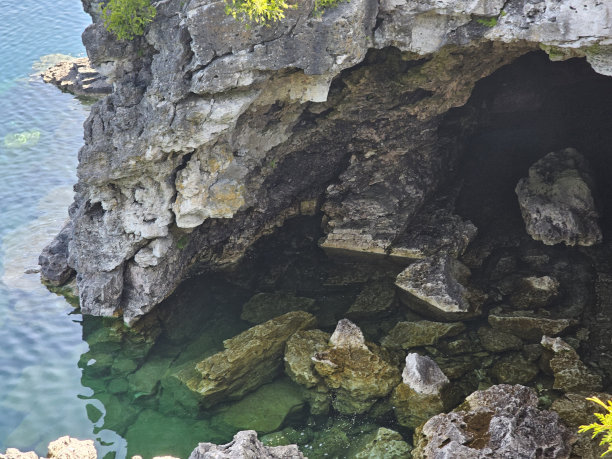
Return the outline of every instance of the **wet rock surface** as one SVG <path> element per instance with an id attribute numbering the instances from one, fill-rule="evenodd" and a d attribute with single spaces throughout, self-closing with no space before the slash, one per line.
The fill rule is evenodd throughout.
<path id="1" fill-rule="evenodd" d="M 593 198 L 591 171 L 584 157 L 574 149 L 569 148 L 561 151 L 550 153 L 533 165 L 529 170 L 529 176 L 518 183 L 516 190 L 527 231 L 535 240 L 539 240 L 548 245 L 558 244 L 590 246 L 601 242 L 602 234 L 598 222 L 599 217 Z"/>
<path id="2" fill-rule="evenodd" d="M 265 446 L 258 440 L 256 431 L 243 431 L 236 434 L 232 442 L 224 445 L 217 445 L 210 443 L 200 443 L 196 449 L 190 454 L 189 459 L 238 458 L 256 457 L 266 459 L 305 458 L 296 445 L 271 447 Z"/>
<path id="3" fill-rule="evenodd" d="M 465 330 L 465 325 L 461 322 L 449 323 L 426 321 L 417 321 L 413 322 L 399 322 L 380 343 L 387 348 L 408 349 L 415 347 L 428 346 L 437 344 L 441 338 L 456 336 Z"/>
<path id="4" fill-rule="evenodd" d="M 309 298 L 297 297 L 289 293 L 259 293 L 254 296 L 245 304 L 240 318 L 251 323 L 258 324 L 279 316 L 288 312 L 299 310 L 309 312 L 313 312 L 315 305 L 315 300 Z"/>
<path id="5" fill-rule="evenodd" d="M 449 457 L 479 458 L 488 456 L 497 457 L 532 457 L 534 451 L 546 451 L 547 456 L 558 458 L 570 458 L 572 433 L 561 423 L 557 414 L 550 411 L 542 411 L 537 408 L 538 400 L 533 390 L 523 386 L 497 385 L 485 391 L 478 391 L 469 396 L 461 410 L 435 416 L 418 429 L 415 435 L 415 449 L 412 457 L 419 458 L 438 457 L 442 455 Z"/>
<path id="6" fill-rule="evenodd" d="M 256 326 L 224 342 L 225 351 L 214 355 L 202 361 L 196 365 L 192 372 L 188 373 L 185 382 L 188 387 L 202 397 L 203 404 L 211 405 L 225 400 L 239 398 L 263 384 L 272 380 L 278 375 L 286 342 L 297 331 L 314 327 L 316 323 L 315 317 L 305 312 L 297 311 L 291 312 Z"/>

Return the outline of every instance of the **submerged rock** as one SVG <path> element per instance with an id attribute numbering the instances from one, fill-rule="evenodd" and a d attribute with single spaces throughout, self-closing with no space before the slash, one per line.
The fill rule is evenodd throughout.
<path id="1" fill-rule="evenodd" d="M 582 361 L 576 351 L 560 338 L 551 338 L 543 335 L 541 343 L 544 348 L 554 353 L 549 363 L 554 375 L 554 381 L 553 388 L 561 390 L 564 392 L 579 392 L 600 391 L 602 388 L 602 377 L 590 371 Z"/>
<path id="2" fill-rule="evenodd" d="M 405 305 L 421 314 L 442 320 L 452 321 L 470 318 L 480 314 L 480 304 L 476 302 L 472 304 L 470 300 L 472 296 L 466 287 L 462 284 L 466 282 L 470 274 L 469 269 L 460 262 L 448 256 L 432 257 L 413 263 L 397 276 L 396 283 L 400 293 L 400 297 Z"/>
<path id="3" fill-rule="evenodd" d="M 513 354 L 505 355 L 496 362 L 491 371 L 492 375 L 496 378 L 499 383 L 506 384 L 527 384 L 535 378 L 539 372 L 538 366 L 524 357 L 521 353 L 511 353 Z"/>
<path id="4" fill-rule="evenodd" d="M 328 346 L 329 339 L 331 335 L 320 330 L 306 330 L 296 332 L 287 342 L 284 358 L 286 372 L 293 381 L 308 388 L 312 388 L 321 382 L 321 377 L 315 372 L 313 359 L 314 355 L 325 350 Z"/>
<path id="5" fill-rule="evenodd" d="M 282 358 L 286 342 L 297 331 L 312 328 L 316 325 L 316 318 L 308 313 L 296 310 L 256 326 L 230 339 L 224 341 L 225 350 L 197 363 L 186 382 L 187 386 L 202 397 L 202 402 L 208 406 L 224 401 L 240 398 L 263 384 L 272 380 L 278 373 L 282 364 Z"/>
<path id="6" fill-rule="evenodd" d="M 398 322 L 394 328 L 382 339 L 381 344 L 386 347 L 397 349 L 409 349 L 415 347 L 434 345 L 442 338 L 455 336 L 463 332 L 466 328 L 462 322 L 448 323 L 427 321 L 406 322 Z"/>
<path id="7" fill-rule="evenodd" d="M 234 437 L 233 441 L 224 445 L 217 445 L 210 443 L 200 443 L 193 451 L 188 459 L 229 459 L 246 458 L 269 459 L 303 459 L 304 455 L 299 450 L 297 445 L 279 446 L 273 447 L 265 446 L 258 440 L 256 431 L 249 430 L 238 432 Z"/>
<path id="8" fill-rule="evenodd" d="M 379 428 L 376 432 L 374 438 L 363 447 L 354 457 L 356 459 L 409 459 L 412 448 L 403 438 L 398 432 L 385 428 Z"/>
<path id="9" fill-rule="evenodd" d="M 519 309 L 535 309 L 547 306 L 559 293 L 559 283 L 555 278 L 548 276 L 537 277 L 533 276 L 520 279 L 515 286 L 515 290 L 510 297 L 510 303 L 515 307 Z"/>
<path id="10" fill-rule="evenodd" d="M 325 384 L 334 395 L 332 402 L 334 409 L 343 414 L 360 414 L 368 411 L 377 400 L 388 395 L 400 380 L 399 370 L 384 357 L 382 352 L 373 345 L 368 346 L 359 328 L 348 320 L 343 318 L 338 324 L 329 341 L 329 346 L 326 350 L 316 353 L 313 358 L 315 371 L 320 375 Z"/>
<path id="11" fill-rule="evenodd" d="M 532 342 L 539 342 L 543 335 L 556 335 L 561 333 L 568 328 L 576 324 L 576 320 L 562 318 L 558 319 L 539 317 L 531 311 L 525 311 L 523 312 L 490 314 L 488 318 L 489 323 L 493 329 L 502 331 Z"/>
<path id="12" fill-rule="evenodd" d="M 477 391 L 468 396 L 461 410 L 434 416 L 415 432 L 415 447 L 413 458 L 454 458 L 479 459 L 484 457 L 513 458 L 527 458 L 534 457 L 534 452 L 541 451 L 548 457 L 564 459 L 569 458 L 573 435 L 560 421 L 557 413 L 550 411 L 542 411 L 537 408 L 538 399 L 534 390 L 520 385 L 496 385 L 484 391 Z"/>
<path id="13" fill-rule="evenodd" d="M 221 423 L 231 426 L 235 430 L 254 430 L 261 434 L 272 432 L 280 428 L 287 417 L 301 413 L 306 403 L 303 392 L 300 387 L 287 380 L 283 379 L 262 386 L 242 399 L 222 409 L 212 420 L 213 426 Z"/>
<path id="14" fill-rule="evenodd" d="M 391 397 L 391 402 L 399 424 L 406 427 L 415 428 L 434 415 L 448 409 L 448 392 L 450 382 L 435 361 L 428 357 L 419 355 L 411 352 L 406 358 L 406 364 L 402 374 L 402 383 L 395 388 Z"/>
<path id="15" fill-rule="evenodd" d="M 523 346 L 523 341 L 518 337 L 512 334 L 504 332 L 500 330 L 495 330 L 490 327 L 483 326 L 478 329 L 478 334 L 482 347 L 488 351 L 496 353 L 511 350 L 520 350 Z"/>
<path id="16" fill-rule="evenodd" d="M 592 194 L 593 179 L 587 162 L 584 157 L 571 147 L 561 151 L 549 153 L 530 167 L 528 177 L 521 179 L 516 188 L 516 192 L 527 231 L 533 239 L 541 241 L 548 245 L 554 245 L 562 242 L 570 246 L 578 245 L 591 246 L 602 241 L 602 233 L 598 223 L 599 215 L 596 209 Z"/>
<path id="17" fill-rule="evenodd" d="M 241 319 L 255 324 L 259 324 L 268 320 L 272 319 L 288 312 L 299 311 L 313 312 L 315 303 L 314 299 L 302 297 L 297 297 L 290 293 L 284 293 L 276 292 L 274 293 L 259 293 L 255 295 L 245 304 L 241 315 Z"/>
<path id="18" fill-rule="evenodd" d="M 383 281 L 371 282 L 366 285 L 359 294 L 354 302 L 346 313 L 346 317 L 352 320 L 358 320 L 372 318 L 377 318 L 390 311 L 395 301 L 395 289 L 392 283 Z"/>

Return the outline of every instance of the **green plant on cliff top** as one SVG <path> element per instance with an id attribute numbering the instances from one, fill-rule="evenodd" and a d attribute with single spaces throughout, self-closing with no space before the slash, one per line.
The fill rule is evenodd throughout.
<path id="1" fill-rule="evenodd" d="M 593 413 L 601 423 L 595 423 L 580 426 L 578 432 L 581 433 L 593 430 L 592 438 L 594 438 L 598 435 L 603 433 L 604 435 L 600 442 L 600 446 L 607 446 L 608 449 L 601 455 L 602 457 L 611 452 L 612 452 L 612 401 L 608 400 L 607 404 L 596 397 L 589 397 L 588 400 L 598 404 L 604 408 L 608 412 L 604 414 L 600 413 Z"/>
<path id="2" fill-rule="evenodd" d="M 156 14 L 156 8 L 150 4 L 150 0 L 110 0 L 102 10 L 102 15 L 106 29 L 112 33 L 120 40 L 131 40 L 138 36 L 143 35 L 146 26 L 152 21 Z"/>
<path id="3" fill-rule="evenodd" d="M 226 0 L 225 13 L 238 20 L 245 22 L 254 22 L 258 24 L 263 24 L 270 21 L 274 22 L 284 18 L 286 9 L 297 7 L 294 5 L 289 5 L 285 0 Z"/>

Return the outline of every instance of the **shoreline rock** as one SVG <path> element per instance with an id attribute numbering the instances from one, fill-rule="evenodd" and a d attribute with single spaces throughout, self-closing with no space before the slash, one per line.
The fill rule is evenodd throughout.
<path id="1" fill-rule="evenodd" d="M 63 61 L 45 70 L 41 75 L 44 82 L 51 84 L 57 87 L 63 92 L 67 92 L 80 97 L 99 99 L 111 94 L 113 89 L 111 84 L 107 81 L 105 77 L 92 67 L 88 58 L 76 58 L 71 60 Z"/>

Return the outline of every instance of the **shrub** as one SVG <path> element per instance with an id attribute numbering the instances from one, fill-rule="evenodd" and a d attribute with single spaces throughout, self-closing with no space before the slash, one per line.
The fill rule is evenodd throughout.
<path id="1" fill-rule="evenodd" d="M 254 22 L 258 24 L 262 24 L 272 20 L 273 22 L 285 18 L 285 11 L 297 5 L 290 5 L 284 0 L 226 0 L 226 6 L 225 10 L 227 14 L 238 20 L 245 22 Z"/>
<path id="2" fill-rule="evenodd" d="M 102 15 L 106 29 L 112 33 L 120 40 L 131 40 L 138 36 L 143 35 L 146 26 L 152 21 L 156 14 L 156 8 L 150 4 L 150 0 L 110 0 L 102 10 Z"/>
<path id="3" fill-rule="evenodd" d="M 601 455 L 602 457 L 611 452 L 612 452 L 612 401 L 608 400 L 607 404 L 596 397 L 591 397 L 586 399 L 598 404 L 608 412 L 604 414 L 598 413 L 593 413 L 601 423 L 595 423 L 580 426 L 578 432 L 581 433 L 593 430 L 592 438 L 594 438 L 598 435 L 603 433 L 604 435 L 600 442 L 600 446 L 607 446 L 607 450 Z"/>

